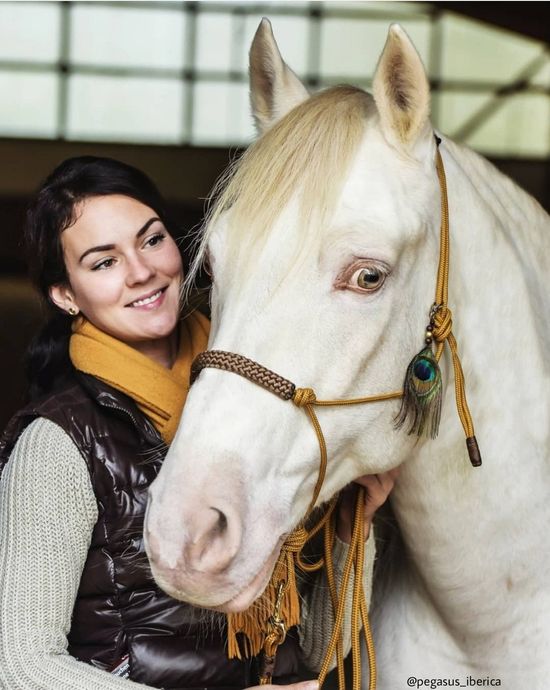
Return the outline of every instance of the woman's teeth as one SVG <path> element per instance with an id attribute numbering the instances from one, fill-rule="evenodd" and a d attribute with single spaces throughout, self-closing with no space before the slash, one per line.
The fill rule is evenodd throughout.
<path id="1" fill-rule="evenodd" d="M 149 297 L 142 299 L 134 301 L 131 306 L 141 306 L 149 304 L 153 302 L 159 298 L 162 293 L 162 289 L 157 292 Z"/>

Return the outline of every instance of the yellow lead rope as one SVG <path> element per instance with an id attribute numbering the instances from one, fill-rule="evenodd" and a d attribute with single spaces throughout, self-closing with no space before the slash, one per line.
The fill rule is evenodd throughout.
<path id="1" fill-rule="evenodd" d="M 448 343 L 452 358 L 455 380 L 455 393 L 457 410 L 466 436 L 466 442 L 470 459 L 473 466 L 480 466 L 481 458 L 474 430 L 473 422 L 466 398 L 464 376 L 458 353 L 456 341 L 452 332 L 452 314 L 447 305 L 448 298 L 449 252 L 449 220 L 448 197 L 445 170 L 438 146 L 436 152 L 436 167 L 440 186 L 441 194 L 440 252 L 436 288 L 436 296 L 433 308 L 433 315 L 434 325 L 433 336 L 437 344 L 435 356 L 438 363 L 442 354 L 445 342 Z"/>
<path id="2" fill-rule="evenodd" d="M 362 577 L 364 566 L 364 522 L 365 488 L 358 487 L 351 543 L 349 549 L 344 569 L 339 598 L 336 586 L 332 556 L 334 537 L 334 520 L 330 520 L 337 502 L 333 501 L 319 524 L 307 535 L 307 539 L 324 526 L 324 564 L 335 617 L 334 627 L 318 678 L 321 687 L 325 680 L 335 653 L 337 662 L 339 689 L 344 690 L 345 686 L 342 641 L 346 596 L 352 571 L 354 575 L 351 622 L 352 672 L 352 690 L 361 690 L 360 634 L 362 621 L 364 630 L 369 664 L 369 690 L 376 690 L 376 670 L 374 646 L 367 613 L 366 600 L 362 585 Z M 327 459 L 326 443 L 321 428 L 312 406 L 317 404 L 328 405 L 350 404 L 354 402 L 371 402 L 373 398 L 350 401 L 330 401 L 318 402 L 312 388 L 296 389 L 292 400 L 297 406 L 305 409 L 315 430 L 320 450 L 320 466 L 318 478 L 308 512 L 309 513 L 317 500 L 326 473 Z M 310 566 L 305 565 L 298 558 L 298 565 L 305 570 L 313 570 L 322 566 L 323 562 Z M 386 399 L 387 394 L 379 398 Z"/>

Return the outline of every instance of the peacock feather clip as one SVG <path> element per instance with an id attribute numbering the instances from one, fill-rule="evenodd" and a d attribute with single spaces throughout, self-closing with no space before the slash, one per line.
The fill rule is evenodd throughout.
<path id="1" fill-rule="evenodd" d="M 407 369 L 403 389 L 403 395 L 399 412 L 395 420 L 395 426 L 398 430 L 410 419 L 410 425 L 407 433 L 435 438 L 438 432 L 441 412 L 442 392 L 442 381 L 440 368 L 430 345 L 426 345 L 412 360 Z"/>

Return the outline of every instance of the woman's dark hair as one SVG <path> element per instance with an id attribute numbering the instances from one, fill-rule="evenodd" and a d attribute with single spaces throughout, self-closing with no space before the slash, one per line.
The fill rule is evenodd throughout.
<path id="1" fill-rule="evenodd" d="M 123 195 L 134 199 L 154 210 L 169 232 L 173 230 L 165 212 L 164 201 L 153 182 L 140 170 L 117 160 L 91 156 L 81 156 L 65 160 L 47 177 L 27 211 L 24 235 L 31 279 L 38 290 L 49 313 L 49 319 L 28 349 L 26 362 L 29 385 L 28 397 L 32 400 L 55 390 L 73 375 L 73 369 L 69 357 L 68 347 L 71 330 L 71 318 L 52 303 L 48 292 L 51 286 L 69 282 L 64 260 L 61 238 L 61 233 L 75 222 L 78 204 L 91 196 Z"/>

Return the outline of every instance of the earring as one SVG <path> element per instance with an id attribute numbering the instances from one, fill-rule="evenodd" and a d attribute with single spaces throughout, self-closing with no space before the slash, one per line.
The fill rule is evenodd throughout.
<path id="1" fill-rule="evenodd" d="M 74 316 L 75 316 L 78 314 L 78 310 L 76 308 L 72 307 L 71 306 L 68 310 L 69 315 Z"/>

